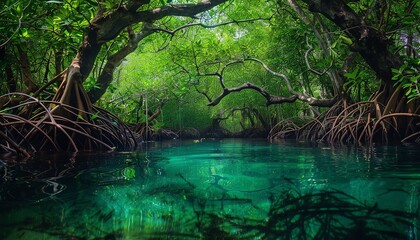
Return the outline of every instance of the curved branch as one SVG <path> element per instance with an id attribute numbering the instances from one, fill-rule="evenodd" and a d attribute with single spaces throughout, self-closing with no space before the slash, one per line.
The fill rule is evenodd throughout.
<path id="1" fill-rule="evenodd" d="M 293 89 L 289 80 L 287 76 L 281 73 L 276 72 L 271 69 L 262 61 L 256 58 L 247 58 L 243 60 L 246 61 L 252 61 L 260 63 L 263 67 L 265 69 L 270 73 L 275 76 L 280 77 L 284 80 L 287 86 L 289 91 L 294 94 L 297 94 Z"/>
<path id="2" fill-rule="evenodd" d="M 210 102 L 212 102 L 212 100 L 208 95 L 206 92 L 202 91 L 199 90 L 196 84 L 193 85 L 196 91 L 206 97 L 206 99 Z"/>
<path id="3" fill-rule="evenodd" d="M 300 95 L 299 98 L 301 101 L 308 102 L 308 103 L 310 106 L 319 107 L 331 107 L 338 101 L 339 97 L 337 96 L 334 97 L 329 99 L 317 99 L 313 97 L 309 97 L 304 95 Z"/>
<path id="4" fill-rule="evenodd" d="M 14 36 L 19 30 L 20 29 L 22 24 L 22 20 L 24 15 L 25 10 L 28 8 L 32 1 L 29 1 L 28 3 L 23 9 L 21 13 L 21 15 L 18 20 L 18 26 L 9 38 L 4 42 L 0 44 L 0 48 L 6 45 Z"/>
<path id="5" fill-rule="evenodd" d="M 339 27 L 349 36 L 354 40 L 354 45 L 366 62 L 377 74 L 385 82 L 392 83 L 392 68 L 398 69 L 402 64 L 399 57 L 389 51 L 389 40 L 384 35 L 384 33 L 370 26 L 365 22 L 364 18 L 359 15 L 343 1 L 339 0 L 322 1 L 306 0 L 302 0 L 307 4 L 308 8 L 311 12 L 318 12 L 327 18 L 332 22 Z"/>
<path id="6" fill-rule="evenodd" d="M 58 82 L 62 82 L 66 77 L 67 69 L 64 70 L 47 83 L 45 84 L 35 92 L 35 93 L 31 96 L 36 97 L 47 88 L 54 83 Z"/>
<path id="7" fill-rule="evenodd" d="M 135 51 L 140 41 L 144 39 L 155 32 L 150 28 L 151 24 L 146 22 L 140 32 L 134 33 L 129 25 L 128 30 L 129 39 L 127 44 L 115 53 L 108 57 L 107 61 L 96 81 L 99 85 L 99 88 L 95 88 L 91 89 L 88 93 L 90 100 L 94 103 L 99 100 L 106 91 L 113 79 L 113 75 L 116 68 L 119 66 L 126 56 Z"/>
<path id="8" fill-rule="evenodd" d="M 181 16 L 194 18 L 196 14 L 206 11 L 214 7 L 227 1 L 228 0 L 204 0 L 195 4 L 174 4 L 141 11 L 136 10 L 141 6 L 147 4 L 149 0 L 134 0 L 126 5 L 122 5 L 116 10 L 104 16 L 100 16 L 92 21 L 91 27 L 96 29 L 98 43 L 103 43 L 114 38 L 126 27 L 135 23 L 144 22 L 152 22 L 163 18 L 167 16 Z"/>
<path id="9" fill-rule="evenodd" d="M 394 55 L 395 54 L 399 53 L 402 49 L 407 48 L 411 50 L 412 52 L 413 50 L 413 57 L 416 58 L 417 54 L 416 49 L 417 51 L 416 47 L 412 46 L 414 45 L 409 44 L 405 44 L 401 46 L 394 51 Z"/>
<path id="10" fill-rule="evenodd" d="M 339 97 L 335 97 L 330 99 L 317 99 L 298 92 L 294 91 L 289 80 L 287 76 L 281 73 L 279 73 L 271 69 L 262 61 L 256 58 L 247 58 L 230 62 L 223 67 L 220 73 L 204 74 L 200 76 L 218 76 L 220 84 L 223 90 L 221 94 L 208 104 L 208 106 L 216 106 L 222 99 L 228 95 L 233 92 L 239 92 L 245 89 L 252 89 L 260 93 L 266 100 L 267 106 L 274 104 L 290 103 L 294 102 L 298 99 L 302 101 L 307 102 L 312 106 L 325 107 L 330 107 L 334 105 L 337 101 Z M 225 86 L 223 78 L 223 74 L 227 67 L 235 64 L 244 62 L 245 61 L 253 61 L 258 63 L 262 65 L 265 70 L 274 75 L 282 78 L 285 82 L 287 86 L 289 91 L 293 95 L 289 97 L 274 96 L 269 93 L 261 87 L 252 83 L 247 82 L 240 86 L 233 88 L 229 89 Z"/>
<path id="11" fill-rule="evenodd" d="M 273 17 L 274 16 L 269 16 L 271 17 L 265 18 L 261 17 L 248 19 L 238 20 L 234 20 L 227 22 L 222 23 L 213 25 L 208 25 L 201 23 L 192 23 L 186 24 L 177 28 L 173 30 L 169 30 L 160 28 L 155 28 L 151 30 L 153 30 L 162 32 L 167 33 L 173 36 L 174 35 L 179 31 L 189 27 L 198 26 L 209 29 L 232 24 L 238 24 L 248 22 L 253 22 L 257 21 L 266 20 L 270 21 Z"/>
<path id="12" fill-rule="evenodd" d="M 330 66 L 322 71 L 323 72 L 320 72 L 313 68 L 312 67 L 309 62 L 309 55 L 314 49 L 311 45 L 310 47 L 305 53 L 305 62 L 309 71 L 317 75 L 321 76 L 327 73 L 331 67 L 332 65 L 331 63 Z"/>
<path id="13" fill-rule="evenodd" d="M 224 88 L 222 93 L 216 98 L 207 105 L 210 106 L 215 106 L 220 103 L 221 100 L 228 95 L 233 92 L 239 92 L 246 89 L 252 89 L 260 93 L 266 100 L 266 102 L 267 106 L 273 104 L 289 103 L 293 102 L 297 100 L 297 95 L 293 95 L 289 97 L 285 97 L 273 96 L 270 94 L 264 89 L 252 83 L 247 82 L 242 85 L 235 88 L 231 88 L 231 89 Z"/>
<path id="14" fill-rule="evenodd" d="M 258 59 L 254 58 L 247 58 L 246 60 L 254 61 L 259 63 L 270 73 L 276 76 L 281 77 L 285 81 L 289 91 L 290 92 L 295 96 L 299 98 L 299 100 L 306 102 L 308 102 L 310 106 L 326 107 L 330 107 L 334 105 L 337 101 L 339 97 L 334 97 L 330 99 L 316 99 L 316 98 L 305 95 L 305 94 L 294 91 L 289 80 L 287 76 L 281 73 L 276 72 L 270 69 L 265 63 Z M 278 101 L 278 104 L 279 103 L 288 102 L 293 97 L 290 97 L 285 99 L 284 100 L 282 96 Z M 277 102 L 272 102 L 274 103 L 269 103 L 272 104 L 277 103 Z"/>
<path id="15" fill-rule="evenodd" d="M 191 27 L 198 26 L 209 29 L 216 28 L 222 26 L 233 24 L 238 24 L 248 22 L 252 22 L 264 20 L 270 21 L 273 17 L 274 15 L 271 16 L 267 18 L 265 18 L 261 17 L 257 18 L 238 20 L 234 20 L 227 22 L 222 23 L 213 25 L 208 25 L 201 23 L 189 23 L 174 29 L 175 30 L 171 30 L 160 28 L 153 28 L 152 30 L 156 31 L 157 32 L 163 32 L 168 34 L 171 35 L 171 36 L 168 42 L 164 44 L 165 45 L 158 50 L 159 51 L 160 51 L 166 48 L 169 44 L 169 43 L 178 31 Z"/>

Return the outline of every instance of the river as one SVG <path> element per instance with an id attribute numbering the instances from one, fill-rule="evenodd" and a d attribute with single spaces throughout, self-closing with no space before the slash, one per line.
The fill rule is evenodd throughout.
<path id="1" fill-rule="evenodd" d="M 364 147 L 315 145 L 289 141 L 270 143 L 265 140 L 215 139 L 142 143 L 138 151 L 128 152 L 64 154 L 49 155 L 45 154 L 21 163 L 1 161 L 0 170 L 0 239 L 325 239 L 327 235 L 332 239 L 418 239 L 420 170 L 420 149 L 418 145 L 382 146 Z"/>

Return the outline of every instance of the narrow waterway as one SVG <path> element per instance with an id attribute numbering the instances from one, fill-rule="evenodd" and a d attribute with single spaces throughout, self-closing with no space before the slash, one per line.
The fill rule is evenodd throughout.
<path id="1" fill-rule="evenodd" d="M 418 239 L 420 168 L 420 149 L 417 145 L 393 146 L 378 146 L 369 148 L 317 146 L 293 142 L 269 143 L 263 140 L 204 140 L 176 141 L 143 144 L 139 150 L 134 152 L 68 155 L 46 155 L 20 164 L 1 161 L 0 169 L 0 239 L 222 239 L 319 239 L 323 236 L 328 236 L 332 239 Z"/>

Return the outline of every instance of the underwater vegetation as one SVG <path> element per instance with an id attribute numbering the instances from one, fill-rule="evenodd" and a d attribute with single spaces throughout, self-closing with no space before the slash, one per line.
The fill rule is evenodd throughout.
<path id="1" fill-rule="evenodd" d="M 151 146 L 147 151 L 131 153 L 74 156 L 70 155 L 55 155 L 23 164 L 0 162 L 0 239 L 17 239 L 22 240 L 43 239 L 47 240 L 66 239 L 291 239 L 418 239 L 419 206 L 418 173 L 419 165 L 412 161 L 419 154 L 415 148 L 377 148 L 372 152 L 314 148 L 310 146 L 251 144 L 235 141 L 197 143 L 190 141 L 177 144 L 171 142 L 163 148 Z M 262 157 L 262 152 L 270 152 L 270 156 Z"/>
<path id="2" fill-rule="evenodd" d="M 333 189 L 303 193 L 290 181 L 289 189 L 269 194 L 269 203 L 268 212 L 256 205 L 249 199 L 238 198 L 225 193 L 219 199 L 210 199 L 200 196 L 194 193 L 196 186 L 181 175 L 179 175 L 181 183 L 164 185 L 159 188 L 143 192 L 141 196 L 130 193 L 130 198 L 156 199 L 169 205 L 172 210 L 157 216 L 157 212 L 145 214 L 154 219 L 154 227 L 137 225 L 135 220 L 128 224 L 117 225 L 115 221 L 122 221 L 120 211 L 128 211 L 129 206 L 119 206 L 120 209 L 104 205 L 98 210 L 97 202 L 80 202 L 66 210 L 68 216 L 76 216 L 82 214 L 85 221 L 67 217 L 68 221 L 61 224 L 56 223 L 53 216 L 44 215 L 36 219 L 26 219 L 26 225 L 22 230 L 31 234 L 38 233 L 52 237 L 47 239 L 192 239 L 416 239 L 418 226 L 417 220 L 419 215 L 418 209 L 411 213 L 402 211 L 383 209 L 377 204 L 369 204 L 360 201 L 344 192 Z M 230 206 L 241 208 L 247 206 L 266 213 L 261 215 L 247 216 L 227 211 Z M 121 180 L 104 186 L 108 188 L 128 185 Z M 180 210 L 174 210 L 178 205 L 182 206 Z M 45 203 L 45 208 L 51 208 Z M 105 226 L 114 226 L 109 228 Z"/>

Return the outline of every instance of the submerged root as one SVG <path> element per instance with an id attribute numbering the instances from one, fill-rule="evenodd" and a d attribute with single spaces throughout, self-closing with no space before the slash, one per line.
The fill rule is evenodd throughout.
<path id="1" fill-rule="evenodd" d="M 87 112 L 58 102 L 48 101 L 42 101 L 24 94 L 15 94 L 18 95 L 25 95 L 27 99 L 18 105 L 5 109 L 0 112 L 0 130 L 2 137 L 0 143 L 0 153 L 5 154 L 18 154 L 25 157 L 29 157 L 29 153 L 40 152 L 50 152 L 69 151 L 73 152 L 99 150 L 104 151 L 108 151 L 116 149 L 127 149 L 134 148 L 137 144 L 133 133 L 128 126 L 121 121 L 114 115 L 101 108 L 93 107 L 91 112 Z M 60 111 L 67 114 L 55 115 L 53 111 L 56 107 L 60 107 Z M 18 114 L 24 110 L 25 114 Z M 32 112 L 28 115 L 28 109 Z"/>
<path id="2" fill-rule="evenodd" d="M 303 192 L 290 178 L 291 188 L 269 196 L 270 204 L 269 210 L 262 219 L 254 217 L 250 218 L 239 216 L 234 213 L 214 213 L 206 209 L 212 206 L 203 199 L 195 199 L 191 197 L 195 212 L 197 221 L 195 225 L 201 236 L 208 239 L 218 235 L 221 239 L 249 239 L 367 239 L 406 239 L 418 229 L 417 221 L 418 213 L 384 209 L 374 202 L 370 203 L 358 199 L 344 192 L 334 189 L 328 189 L 321 191 L 315 191 Z M 247 199 L 235 199 L 241 201 L 242 206 Z M 189 186 L 196 187 L 193 183 L 187 182 Z M 222 201 L 227 196 L 223 195 Z M 399 190 L 395 189 L 390 192 Z"/>

